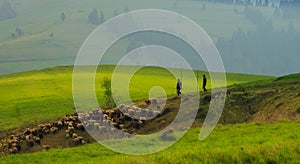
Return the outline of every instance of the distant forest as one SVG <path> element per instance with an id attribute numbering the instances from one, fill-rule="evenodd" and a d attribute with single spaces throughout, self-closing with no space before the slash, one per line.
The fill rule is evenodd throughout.
<path id="1" fill-rule="evenodd" d="M 300 48 L 299 44 L 300 42 L 300 33 L 295 28 L 291 21 L 287 29 L 277 30 L 273 29 L 273 22 L 265 18 L 262 13 L 254 8 L 246 7 L 243 14 L 247 20 L 248 20 L 256 26 L 255 30 L 249 31 L 243 31 L 240 29 L 235 32 L 230 38 L 220 38 L 216 41 L 216 45 L 222 57 L 226 71 L 231 72 L 236 72 L 260 74 L 279 75 L 294 72 L 299 72 L 300 68 L 300 54 L 299 56 Z M 192 48 L 183 41 L 173 36 L 149 31 L 150 32 L 137 33 L 130 36 L 130 43 L 127 52 L 128 52 L 143 45 L 160 45 L 171 48 L 180 54 L 189 61 L 193 68 L 198 69 L 205 69 L 205 66 L 202 60 Z"/>
<path id="2" fill-rule="evenodd" d="M 13 10 L 10 2 L 5 0 L 1 5 L 0 3 L 0 21 L 6 20 L 12 18 L 16 17 L 16 12 Z"/>
<path id="3" fill-rule="evenodd" d="M 267 74 L 280 74 L 290 72 L 295 72 L 299 71 L 300 66 L 299 62 L 300 58 L 299 54 L 300 50 L 299 42 L 300 44 L 300 34 L 296 31 L 292 22 L 291 21 L 287 30 L 275 31 L 271 20 L 268 20 L 257 10 L 246 8 L 244 12 L 247 19 L 256 25 L 256 30 L 252 31 L 244 32 L 241 30 L 236 31 L 230 39 L 221 38 L 215 43 L 220 52 L 223 58 L 224 63 L 228 71 L 234 71 L 238 70 L 241 72 L 245 72 Z"/>

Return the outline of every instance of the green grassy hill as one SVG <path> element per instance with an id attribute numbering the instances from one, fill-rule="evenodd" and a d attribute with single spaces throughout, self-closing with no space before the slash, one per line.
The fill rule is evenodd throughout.
<path id="1" fill-rule="evenodd" d="M 8 163 L 22 163 L 26 161 L 43 163 L 56 162 L 60 163 L 69 162 L 79 163 L 84 162 L 96 162 L 117 163 L 121 161 L 125 163 L 155 163 L 160 162 L 183 163 L 215 162 L 228 163 L 296 163 L 299 159 L 300 151 L 299 120 L 300 114 L 299 110 L 300 102 L 299 74 L 290 75 L 279 78 L 264 76 L 227 73 L 228 86 L 227 97 L 224 111 L 217 127 L 209 137 L 203 141 L 198 140 L 201 123 L 206 115 L 210 99 L 210 93 L 201 93 L 201 102 L 194 126 L 181 140 L 169 148 L 159 153 L 142 156 L 133 156 L 118 154 L 96 143 L 73 148 L 64 148 L 71 146 L 65 140 L 63 131 L 56 135 L 48 135 L 43 143 L 56 143 L 54 148 L 46 152 L 12 155 L 1 157 L 1 162 Z M 58 67 L 3 76 L 0 77 L 1 94 L 1 124 L 2 138 L 15 131 L 22 131 L 23 127 L 35 126 L 41 122 L 46 122 L 60 118 L 68 113 L 74 113 L 71 91 L 71 79 L 72 67 Z M 139 130 L 137 134 L 147 134 L 165 126 L 173 119 L 177 112 L 178 98 L 174 97 L 174 85 L 169 85 L 177 80 L 172 76 L 166 71 L 156 67 L 146 67 L 136 73 L 131 82 L 135 89 L 131 91 L 131 95 L 138 104 L 148 96 L 148 88 L 157 83 L 157 77 L 168 94 L 169 100 L 163 113 L 160 117 L 149 121 Z M 108 65 L 99 67 L 95 83 L 100 84 L 104 77 L 110 77 L 114 67 Z M 99 102 L 102 101 L 102 88 L 97 88 Z M 153 136 L 153 141 L 163 142 L 159 136 Z M 34 147 L 32 151 L 37 151 L 39 147 Z M 125 66 L 124 69 L 130 69 L 133 67 Z M 144 84 L 141 79 L 148 82 Z M 86 134 L 79 134 L 87 137 Z M 174 133 L 170 135 L 178 135 Z"/>
<path id="2" fill-rule="evenodd" d="M 227 87 L 227 92 L 225 106 L 219 121 L 220 124 L 231 124 L 255 122 L 266 122 L 273 123 L 282 120 L 299 120 L 300 116 L 300 89 L 299 74 L 294 74 L 273 79 L 256 81 L 242 84 L 235 84 Z M 180 98 L 176 97 L 170 97 L 162 116 L 153 120 L 148 121 L 146 126 L 141 129 L 137 132 L 149 134 L 165 127 L 174 120 L 177 114 L 180 103 Z M 212 95 L 209 93 L 200 93 L 200 104 L 198 110 L 197 117 L 194 123 L 194 127 L 198 127 L 201 126 L 205 119 L 208 111 Z"/>
<path id="3" fill-rule="evenodd" d="M 138 156 L 133 156 L 116 153 L 96 143 L 73 148 L 63 149 L 50 149 L 49 151 L 30 154 L 12 155 L 0 157 L 1 162 L 6 163 L 25 163 L 29 162 L 40 163 L 122 163 L 297 163 L 300 159 L 300 136 L 298 132 L 300 127 L 300 121 L 295 121 L 291 122 L 287 121 L 273 124 L 261 123 L 257 123 L 230 125 L 219 125 L 208 138 L 203 141 L 198 140 L 200 130 L 196 128 L 191 129 L 180 141 L 162 152 L 150 155 Z M 156 138 L 152 138 L 158 142 L 161 141 Z"/>
<path id="4" fill-rule="evenodd" d="M 11 129 L 30 124 L 37 124 L 38 122 L 50 120 L 60 117 L 66 114 L 75 112 L 72 95 L 72 67 L 56 67 L 46 69 L 8 75 L 0 76 L 0 129 L 3 130 Z M 175 93 L 176 77 L 174 77 L 167 71 L 163 69 L 154 67 L 145 67 L 134 75 L 131 81 L 130 94 L 134 101 L 147 99 L 149 90 L 152 87 L 158 85 L 163 87 L 168 95 L 174 95 Z M 251 75 L 228 73 L 227 76 L 227 85 L 230 85 L 249 82 L 259 80 L 275 79 L 269 76 Z M 103 89 L 101 85 L 104 77 L 110 77 L 115 66 L 101 66 L 98 71 L 96 78 L 96 91 L 98 100 L 100 105 L 103 105 Z M 188 79 L 185 79 L 184 83 L 188 83 Z M 123 69 L 128 69 L 131 67 L 126 67 Z M 210 88 L 209 83 L 208 84 L 208 88 Z M 161 72 L 158 75 L 157 72 Z M 201 84 L 199 81 L 199 87 Z"/>

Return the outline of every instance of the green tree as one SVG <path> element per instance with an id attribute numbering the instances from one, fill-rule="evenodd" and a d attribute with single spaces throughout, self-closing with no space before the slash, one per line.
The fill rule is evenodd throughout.
<path id="1" fill-rule="evenodd" d="M 102 11 L 101 12 L 101 13 L 99 21 L 100 24 L 104 23 L 105 21 L 104 15 Z"/>
<path id="2" fill-rule="evenodd" d="M 54 33 L 50 33 L 49 37 L 52 38 L 54 37 Z"/>
<path id="3" fill-rule="evenodd" d="M 98 12 L 96 8 L 94 8 L 92 12 L 89 14 L 88 19 L 88 20 L 90 24 L 99 25 L 99 17 Z"/>
<path id="4" fill-rule="evenodd" d="M 114 17 L 118 16 L 119 15 L 117 10 L 115 10 L 114 13 Z"/>
<path id="5" fill-rule="evenodd" d="M 127 5 L 124 10 L 125 13 L 129 12 L 129 9 Z"/>
<path id="6" fill-rule="evenodd" d="M 206 8 L 206 4 L 204 2 L 202 5 L 202 9 L 205 10 Z"/>
<path id="7" fill-rule="evenodd" d="M 281 15 L 281 13 L 280 8 L 275 8 L 274 13 L 275 16 L 280 17 Z"/>
<path id="8" fill-rule="evenodd" d="M 18 28 L 16 28 L 16 33 L 18 36 L 22 36 L 24 33 L 21 28 L 16 27 Z"/>
<path id="9" fill-rule="evenodd" d="M 60 17 L 62 21 L 65 21 L 66 17 L 64 12 L 62 12 L 61 15 L 61 17 Z"/>
<path id="10" fill-rule="evenodd" d="M 10 2 L 5 0 L 0 7 L 0 21 L 5 20 L 16 17 L 16 12 L 13 10 Z"/>
<path id="11" fill-rule="evenodd" d="M 102 86 L 104 89 L 104 94 L 105 102 L 104 107 L 107 108 L 112 108 L 116 107 L 116 105 L 112 96 L 111 84 L 111 80 L 107 78 L 104 78 L 104 81 L 102 82 Z"/>

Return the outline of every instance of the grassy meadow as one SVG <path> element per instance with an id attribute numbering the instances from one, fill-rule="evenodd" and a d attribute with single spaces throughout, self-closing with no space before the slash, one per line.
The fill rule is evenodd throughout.
<path id="1" fill-rule="evenodd" d="M 139 156 L 125 155 L 114 152 L 102 146 L 97 143 L 85 145 L 80 147 L 64 149 L 53 149 L 46 152 L 41 152 L 32 154 L 12 155 L 0 158 L 2 163 L 25 163 L 29 162 L 38 163 L 200 163 L 285 163 L 298 163 L 300 159 L 300 136 L 298 132 L 300 127 L 300 121 L 282 121 L 273 124 L 263 123 L 256 123 L 229 125 L 218 125 L 211 135 L 203 141 L 198 140 L 200 128 L 193 128 L 178 142 L 167 149 L 155 154 Z M 156 138 L 152 139 L 158 142 L 163 142 Z"/>
<path id="2" fill-rule="evenodd" d="M 57 67 L 40 70 L 0 76 L 0 126 L 1 131 L 15 128 L 26 125 L 48 120 L 53 120 L 66 114 L 75 112 L 72 94 L 72 67 Z M 150 89 L 154 86 L 159 86 L 163 87 L 167 95 L 175 95 L 176 77 L 172 76 L 169 72 L 161 68 L 153 67 L 145 67 L 137 72 L 131 79 L 129 88 L 131 99 L 134 101 L 142 100 L 148 98 Z M 98 101 L 100 105 L 103 105 L 103 89 L 101 86 L 102 80 L 106 77 L 110 78 L 112 71 L 113 73 L 114 66 L 108 65 L 99 67 L 96 77 L 95 86 Z M 251 75 L 227 73 L 227 85 L 237 84 L 260 80 L 275 79 L 269 76 Z M 183 86 L 189 82 L 189 79 L 183 79 Z M 124 69 L 130 69 L 130 66 L 125 66 Z M 201 78 L 198 86 L 202 85 Z M 210 87 L 209 80 L 208 82 L 208 90 Z M 175 70 L 176 72 L 180 72 L 179 70 Z M 202 75 L 203 71 L 199 74 Z"/>
<path id="3" fill-rule="evenodd" d="M 72 114 L 76 112 L 73 99 L 72 90 L 73 65 L 77 54 L 83 42 L 97 26 L 88 23 L 88 15 L 95 7 L 99 13 L 103 12 L 106 21 L 114 16 L 114 13 L 123 14 L 127 8 L 130 11 L 141 9 L 163 9 L 173 11 L 188 17 L 200 25 L 215 42 L 219 39 L 229 39 L 239 30 L 246 32 L 256 31 L 257 26 L 245 17 L 243 5 L 233 5 L 229 3 L 217 3 L 212 1 L 192 0 L 119 0 L 110 1 L 100 0 L 9 0 L 17 14 L 16 18 L 0 21 L 0 140 L 7 138 L 11 133 L 23 131 L 27 127 L 34 127 L 41 123 L 47 123 L 61 118 L 67 114 Z M 203 102 L 199 106 L 197 118 L 194 125 L 181 140 L 167 149 L 155 154 L 138 156 L 126 155 L 114 152 L 96 143 L 87 144 L 82 146 L 69 148 L 52 148 L 48 151 L 35 153 L 0 156 L 0 164 L 7 163 L 173 163 L 299 163 L 300 159 L 300 103 L 299 74 L 280 77 L 234 73 L 226 73 L 226 85 L 228 89 L 225 107 L 219 123 L 210 136 L 203 141 L 199 140 L 200 127 L 205 117 L 211 98 L 210 92 L 201 94 Z M 129 85 L 129 96 L 135 102 L 143 101 L 149 97 L 149 93 L 154 86 L 160 86 L 169 98 L 174 98 L 177 79 L 183 74 L 183 93 L 191 92 L 188 88 L 193 82 L 191 78 L 185 76 L 189 71 L 173 68 L 169 69 L 177 74 L 172 75 L 170 71 L 156 67 L 144 67 L 136 72 L 131 78 Z M 254 7 L 260 11 L 266 19 L 271 21 L 275 31 L 288 30 L 291 22 L 298 33 L 300 26 L 300 19 L 278 16 L 274 14 L 275 9 L 267 7 Z M 101 85 L 105 78 L 111 78 L 116 65 L 106 61 L 97 70 L 95 77 L 95 93 L 100 106 L 104 106 L 104 90 Z M 130 45 L 130 38 L 123 38 L 104 55 L 110 59 L 115 59 L 113 55 L 125 53 Z M 172 119 L 177 113 L 173 110 L 158 119 L 148 123 L 144 131 L 162 128 L 162 120 Z M 122 70 L 118 75 L 117 84 L 123 84 L 123 78 L 128 77 L 128 71 L 135 69 L 135 66 L 121 66 Z M 206 74 L 208 80 L 207 89 L 211 89 L 209 73 L 204 71 L 193 71 L 198 76 L 198 89 L 202 90 L 202 75 Z M 161 146 L 170 142 L 161 140 L 160 136 L 149 136 Z M 16 33 L 16 28 L 22 29 L 24 35 L 13 38 L 11 33 Z M 122 93 L 117 93 L 118 99 L 122 102 L 127 102 Z M 67 18 L 62 22 L 60 16 L 63 11 Z M 180 99 L 171 99 L 170 104 L 176 104 Z M 58 146 L 55 135 L 50 135 Z M 123 142 L 132 143 L 130 137 Z M 90 71 L 85 73 L 81 76 L 91 75 Z M 170 135 L 180 135 L 175 132 Z M 124 88 L 117 88 L 120 92 Z M 64 141 L 65 137 L 59 138 Z M 0 0 L 0 4 L 5 0 Z"/>

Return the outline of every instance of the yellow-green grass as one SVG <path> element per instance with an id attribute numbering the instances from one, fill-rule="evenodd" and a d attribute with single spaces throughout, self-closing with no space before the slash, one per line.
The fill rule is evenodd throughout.
<path id="1" fill-rule="evenodd" d="M 57 67 L 40 70 L 20 73 L 8 75 L 0 76 L 0 130 L 6 130 L 23 126 L 33 123 L 55 119 L 69 113 L 73 113 L 75 112 L 72 94 L 72 75 L 73 67 Z M 157 67 L 146 67 L 137 72 L 131 79 L 129 88 L 131 99 L 134 101 L 142 100 L 148 98 L 150 89 L 154 86 L 158 85 L 164 88 L 167 95 L 175 95 L 176 77 L 172 76 L 168 71 Z M 105 65 L 107 66 L 101 66 L 97 73 L 95 82 L 97 98 L 100 105 L 103 105 L 103 89 L 101 85 L 104 77 L 110 77 L 115 67 L 116 66 Z M 260 80 L 274 79 L 274 77 L 267 76 L 227 73 L 227 84 L 229 85 L 243 83 Z M 189 79 L 183 79 L 183 86 L 189 83 Z M 133 68 L 128 66 L 124 66 L 124 69 L 128 69 Z M 208 89 L 210 88 L 209 77 L 208 78 Z M 202 85 L 201 78 L 198 86 Z M 179 72 L 179 70 L 174 71 Z"/>
<path id="2" fill-rule="evenodd" d="M 198 140 L 200 129 L 196 128 L 191 129 L 180 141 L 167 149 L 155 154 L 139 156 L 135 156 L 120 154 L 112 151 L 102 146 L 97 143 L 85 145 L 80 147 L 64 149 L 53 149 L 46 152 L 42 152 L 30 154 L 12 155 L 1 158 L 1 162 L 6 163 L 66 163 L 298 163 L 300 159 L 300 134 L 296 132 L 300 131 L 300 121 L 286 121 L 272 124 L 264 123 L 256 123 L 229 125 L 218 125 L 208 138 L 203 141 Z M 154 136 L 153 140 L 159 142 L 163 142 Z M 130 140 L 126 140 L 125 142 L 130 142 Z"/>

